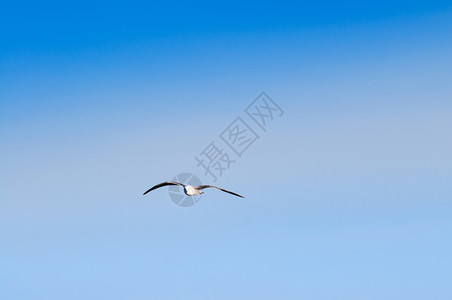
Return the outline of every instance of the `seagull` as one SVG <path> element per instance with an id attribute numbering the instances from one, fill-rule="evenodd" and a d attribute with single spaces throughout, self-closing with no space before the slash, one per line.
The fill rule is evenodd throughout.
<path id="1" fill-rule="evenodd" d="M 240 195 L 235 193 L 215 186 L 209 185 L 202 185 L 195 187 L 190 185 L 186 185 L 176 182 L 172 182 L 168 181 L 156 185 L 151 188 L 145 192 L 144 193 L 143 195 L 145 195 L 149 192 L 158 188 L 169 185 L 178 185 L 183 187 L 184 189 L 184 193 L 188 196 L 192 196 L 199 195 L 204 193 L 202 190 L 206 188 L 214 188 L 219 190 L 239 197 L 244 198 L 244 197 Z"/>

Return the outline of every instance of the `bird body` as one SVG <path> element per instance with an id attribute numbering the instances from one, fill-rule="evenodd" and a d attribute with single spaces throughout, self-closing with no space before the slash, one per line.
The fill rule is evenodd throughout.
<path id="1" fill-rule="evenodd" d="M 190 185 L 185 185 L 184 188 L 184 193 L 189 196 L 193 196 L 198 195 L 203 193 L 204 192 Z"/>
<path id="2" fill-rule="evenodd" d="M 172 182 L 168 181 L 156 185 L 151 188 L 145 192 L 144 193 L 143 195 L 145 195 L 149 192 L 153 190 L 164 186 L 171 185 L 178 185 L 183 187 L 184 189 L 184 193 L 188 196 L 192 196 L 199 195 L 204 193 L 202 190 L 206 188 L 214 188 L 227 193 L 234 195 L 238 197 L 244 198 L 244 197 L 240 195 L 235 193 L 215 186 L 207 185 L 201 185 L 197 187 L 195 187 L 190 185 L 186 185 L 176 182 Z"/>

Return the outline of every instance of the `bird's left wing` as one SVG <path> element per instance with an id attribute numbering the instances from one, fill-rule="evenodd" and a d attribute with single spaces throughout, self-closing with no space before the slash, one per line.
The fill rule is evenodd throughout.
<path id="1" fill-rule="evenodd" d="M 244 198 L 244 197 L 238 194 L 231 191 L 226 190 L 215 186 L 207 185 L 203 185 L 196 187 L 196 188 L 200 190 L 207 188 L 214 188 L 224 192 L 226 192 L 239 197 Z"/>

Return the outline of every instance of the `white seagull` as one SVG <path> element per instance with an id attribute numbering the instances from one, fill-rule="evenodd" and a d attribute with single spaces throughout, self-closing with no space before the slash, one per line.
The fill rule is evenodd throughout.
<path id="1" fill-rule="evenodd" d="M 176 182 L 172 182 L 168 181 L 156 185 L 151 188 L 145 192 L 144 193 L 143 195 L 145 195 L 149 192 L 158 188 L 169 185 L 178 185 L 183 187 L 184 189 L 184 193 L 188 196 L 193 196 L 201 194 L 205 193 L 202 190 L 206 188 L 214 188 L 224 192 L 226 192 L 239 197 L 244 198 L 244 197 L 240 195 L 230 191 L 217 187 L 209 185 L 202 185 L 195 187 L 190 185 L 186 185 Z"/>

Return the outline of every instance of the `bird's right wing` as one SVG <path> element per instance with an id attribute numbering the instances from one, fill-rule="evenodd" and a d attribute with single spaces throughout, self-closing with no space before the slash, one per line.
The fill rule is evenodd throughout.
<path id="1" fill-rule="evenodd" d="M 151 188 L 145 192 L 144 193 L 143 195 L 147 194 L 149 192 L 158 188 L 169 185 L 178 185 L 184 187 L 184 185 L 180 183 L 176 182 L 172 182 L 166 181 L 168 182 L 164 182 L 156 185 Z"/>

